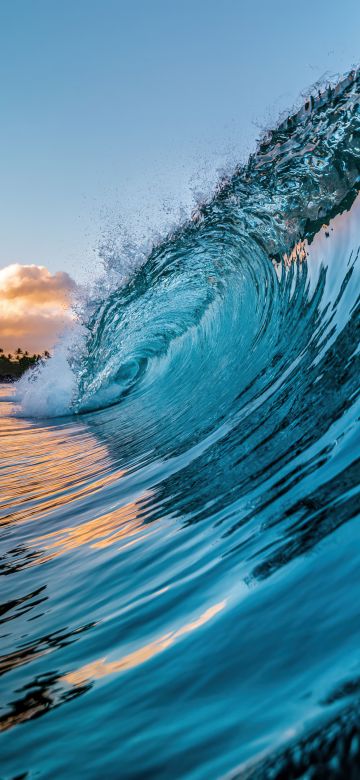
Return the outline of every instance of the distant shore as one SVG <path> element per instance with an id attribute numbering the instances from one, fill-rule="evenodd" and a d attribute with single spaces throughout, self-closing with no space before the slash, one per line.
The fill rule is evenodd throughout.
<path id="1" fill-rule="evenodd" d="M 3 351 L 0 348 L 0 382 L 5 383 L 11 383 L 17 381 L 28 369 L 33 368 L 40 362 L 49 358 L 50 354 L 47 350 L 42 354 L 36 354 L 30 355 L 29 353 L 18 348 L 14 356 L 11 354 L 5 355 Z"/>

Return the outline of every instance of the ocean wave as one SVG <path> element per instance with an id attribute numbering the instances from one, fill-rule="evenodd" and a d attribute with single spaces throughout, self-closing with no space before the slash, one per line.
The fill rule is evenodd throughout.
<path id="1" fill-rule="evenodd" d="M 317 744 L 330 776 L 358 765 L 357 725 L 345 728 L 346 713 L 358 713 L 358 475 L 360 240 L 360 71 L 313 97 L 265 137 L 248 163 L 220 182 L 213 197 L 196 209 L 191 218 L 160 242 L 116 284 L 111 283 L 88 308 L 78 348 L 65 342 L 37 375 L 26 376 L 15 390 L 22 417 L 8 417 L 0 440 L 8 462 L 3 473 L 3 570 L 13 589 L 6 602 L 9 650 L 1 658 L 6 681 L 0 726 L 4 732 L 4 762 L 12 774 L 45 769 L 45 776 L 99 776 L 148 777 L 300 777 L 312 765 Z M 339 760 L 329 759 L 329 744 Z M 11 416 L 8 400 L 0 405 Z"/>

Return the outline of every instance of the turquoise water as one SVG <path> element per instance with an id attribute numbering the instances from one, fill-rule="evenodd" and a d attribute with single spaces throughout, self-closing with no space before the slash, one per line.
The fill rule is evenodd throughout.
<path id="1" fill-rule="evenodd" d="M 37 378 L 1 388 L 0 419 L 1 482 L 0 778 L 84 778 L 357 777 L 359 718 L 360 661 L 359 432 L 360 154 L 359 73 L 354 74 L 289 118 L 264 140 L 248 165 L 220 184 L 212 200 L 198 209 L 190 221 L 153 249 L 148 259 L 121 288 L 116 287 L 93 302 L 84 348 L 68 360 L 56 355 Z M 328 763 L 323 775 L 304 774 L 317 761 L 320 751 Z"/>

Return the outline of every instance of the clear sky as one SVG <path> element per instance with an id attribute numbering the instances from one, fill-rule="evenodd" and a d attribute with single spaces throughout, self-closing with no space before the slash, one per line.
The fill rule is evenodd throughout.
<path id="1" fill-rule="evenodd" d="M 161 225 L 164 201 L 171 213 L 181 202 L 188 203 L 191 186 L 212 177 L 230 151 L 232 157 L 244 158 L 258 135 L 258 124 L 270 124 L 285 108 L 290 108 L 301 92 L 321 76 L 344 72 L 359 61 L 360 3 L 356 0 L 257 0 L 19 0 L 0 0 L 1 187 L 0 192 L 0 268 L 12 263 L 44 265 L 53 271 L 67 271 L 80 280 L 92 272 L 100 236 L 120 221 L 144 238 L 152 225 Z"/>

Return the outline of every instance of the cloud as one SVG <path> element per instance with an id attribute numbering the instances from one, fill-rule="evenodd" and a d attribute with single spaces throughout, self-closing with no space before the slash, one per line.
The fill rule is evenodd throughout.
<path id="1" fill-rule="evenodd" d="M 59 272 L 52 274 L 45 266 L 12 264 L 0 270 L 0 346 L 7 352 L 13 352 L 18 346 L 31 352 L 40 352 L 46 349 L 51 349 L 61 332 L 72 320 L 72 314 L 70 309 L 71 297 L 76 288 L 74 280 L 65 272 Z"/>

